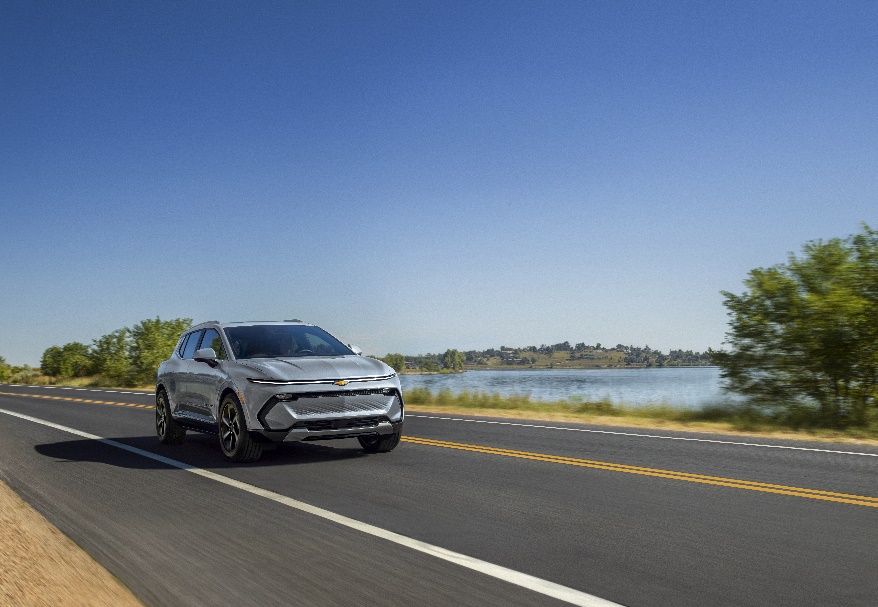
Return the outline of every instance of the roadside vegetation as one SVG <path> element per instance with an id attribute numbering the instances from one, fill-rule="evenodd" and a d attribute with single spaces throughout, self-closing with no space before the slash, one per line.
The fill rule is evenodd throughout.
<path id="1" fill-rule="evenodd" d="M 40 382 L 45 383 L 48 378 L 43 376 L 40 369 L 31 367 L 29 365 L 15 366 L 8 364 L 2 356 L 0 356 L 0 382 L 5 383 L 14 383 L 27 384 Z"/>
<path id="2" fill-rule="evenodd" d="M 154 384 L 157 366 L 168 358 L 181 334 L 192 325 L 191 319 L 183 318 L 164 321 L 157 317 L 141 321 L 130 328 L 121 328 L 92 341 L 90 345 L 74 342 L 48 348 L 43 353 L 39 373 L 33 373 L 28 380 L 22 380 L 23 375 L 19 374 L 20 381 L 10 380 L 14 383 L 38 383 L 116 387 L 150 387 Z"/>
<path id="3" fill-rule="evenodd" d="M 812 426 L 836 429 L 874 429 L 878 421 L 878 246 L 878 232 L 864 224 L 860 232 L 843 239 L 820 240 L 806 243 L 800 255 L 790 254 L 787 263 L 752 270 L 745 281 L 746 291 L 739 295 L 723 292 L 730 319 L 730 330 L 727 335 L 728 351 L 713 352 L 713 360 L 721 369 L 730 389 L 747 397 L 751 406 L 765 415 L 798 426 Z"/>

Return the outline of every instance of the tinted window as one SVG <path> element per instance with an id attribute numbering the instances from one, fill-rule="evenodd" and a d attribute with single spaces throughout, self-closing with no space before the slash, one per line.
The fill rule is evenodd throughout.
<path id="1" fill-rule="evenodd" d="M 185 334 L 180 340 L 177 350 L 178 354 L 182 357 L 183 356 L 183 352 L 187 341 L 192 334 Z"/>
<path id="2" fill-rule="evenodd" d="M 194 353 L 197 347 L 197 346 L 201 332 L 200 331 L 194 332 L 190 335 L 183 348 L 182 358 L 189 359 L 193 358 Z"/>
<path id="3" fill-rule="evenodd" d="M 213 329 L 207 329 L 202 337 L 199 349 L 208 348 L 212 348 L 216 354 L 218 359 L 224 359 L 226 358 L 221 338 L 218 332 Z"/>
<path id="4" fill-rule="evenodd" d="M 246 326 L 224 328 L 227 339 L 237 359 L 315 356 L 330 356 L 353 355 L 352 351 L 336 339 L 318 327 L 299 325 L 252 325 Z"/>

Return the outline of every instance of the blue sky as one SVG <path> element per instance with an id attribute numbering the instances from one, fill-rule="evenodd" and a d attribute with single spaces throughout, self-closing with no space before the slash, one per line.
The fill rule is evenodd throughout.
<path id="1" fill-rule="evenodd" d="M 863 221 L 878 225 L 878 2 L 451 2 L 384 3 L 6 2 L 0 10 L 0 354 L 10 362 L 35 364 L 49 345 L 84 341 L 149 317 L 235 320 L 303 318 L 378 355 L 576 341 L 702 350 L 721 346 L 727 323 L 720 290 L 739 291 L 749 269 L 781 262 L 807 240 L 852 234 Z"/>

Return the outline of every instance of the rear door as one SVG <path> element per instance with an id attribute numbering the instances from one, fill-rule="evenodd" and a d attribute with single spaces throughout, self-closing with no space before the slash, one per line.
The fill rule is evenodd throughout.
<path id="1" fill-rule="evenodd" d="M 192 332 L 182 348 L 181 357 L 182 358 L 180 371 L 176 375 L 176 412 L 189 412 L 193 411 L 193 404 L 195 400 L 194 389 L 194 384 L 192 375 L 193 367 L 198 364 L 193 359 L 193 355 L 197 348 L 203 334 L 203 330 Z"/>

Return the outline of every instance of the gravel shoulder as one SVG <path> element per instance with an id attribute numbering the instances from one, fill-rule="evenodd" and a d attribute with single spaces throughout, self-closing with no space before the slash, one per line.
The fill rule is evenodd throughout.
<path id="1" fill-rule="evenodd" d="M 0 591 L 0 605 L 14 605 L 20 607 L 143 607 L 142 603 L 123 585 L 79 547 L 15 494 L 9 486 L 0 481 Z"/>

